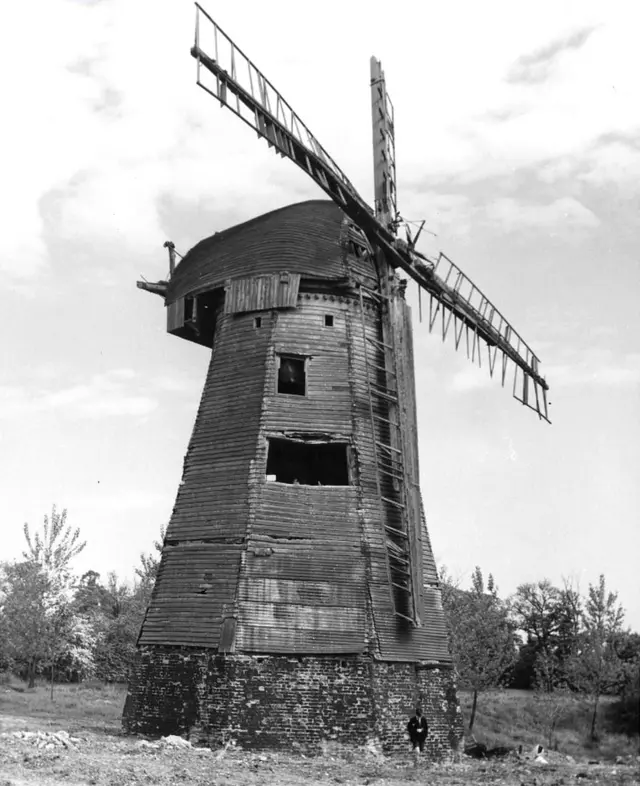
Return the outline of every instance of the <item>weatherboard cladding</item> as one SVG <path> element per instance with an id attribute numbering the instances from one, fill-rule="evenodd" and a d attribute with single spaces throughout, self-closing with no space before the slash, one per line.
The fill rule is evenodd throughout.
<path id="1" fill-rule="evenodd" d="M 344 248 L 342 234 L 344 214 L 332 201 L 312 200 L 281 208 L 220 232 L 200 242 L 189 251 L 176 267 L 168 288 L 166 302 L 171 303 L 181 297 L 214 289 L 223 285 L 230 279 L 277 273 L 284 270 L 306 277 L 329 279 L 345 278 Z"/>
<path id="2" fill-rule="evenodd" d="M 366 381 L 365 345 L 359 301 L 309 290 L 299 294 L 296 309 L 261 312 L 261 327 L 257 328 L 252 313 L 220 313 L 206 383 L 184 465 L 184 474 L 168 529 L 157 584 L 141 633 L 140 643 L 218 647 L 221 627 L 225 629 L 225 649 L 238 652 L 291 653 L 369 653 L 381 659 L 397 661 L 450 661 L 438 587 L 425 586 L 423 627 L 409 630 L 399 628 L 394 614 L 382 516 L 393 526 L 398 510 L 379 507 L 373 441 L 387 438 L 380 422 L 372 427 Z M 336 487 L 315 487 L 266 482 L 267 437 L 287 431 L 330 435 L 354 445 L 353 485 Z M 277 352 L 307 357 L 307 396 L 276 394 Z M 423 561 L 427 586 L 436 581 L 435 567 L 423 517 Z M 381 338 L 378 309 L 369 305 L 363 317 L 368 338 Z M 323 230 L 340 235 L 344 250 L 344 224 L 327 220 L 326 202 L 317 204 Z M 369 263 L 343 252 L 341 277 L 346 273 L 345 261 L 364 270 Z M 384 358 L 368 344 L 369 360 L 381 365 Z M 325 326 L 326 314 L 333 315 L 333 327 Z M 296 252 L 296 244 L 289 239 L 289 256 Z M 374 410 L 384 416 L 384 409 L 377 403 Z M 273 266 L 282 271 L 281 259 Z M 410 426 L 415 430 L 415 411 Z"/>
<path id="3" fill-rule="evenodd" d="M 231 281 L 225 289 L 224 312 L 229 314 L 272 309 L 291 308 L 296 308 L 301 274 L 282 271 L 276 274 L 256 276 Z"/>

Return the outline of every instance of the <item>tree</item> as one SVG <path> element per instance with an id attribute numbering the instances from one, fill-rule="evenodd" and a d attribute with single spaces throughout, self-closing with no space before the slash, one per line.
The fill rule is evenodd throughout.
<path id="1" fill-rule="evenodd" d="M 44 666 L 50 667 L 52 696 L 56 662 L 65 654 L 73 661 L 89 662 L 89 634 L 74 614 L 72 583 L 73 579 L 70 569 L 71 560 L 85 547 L 85 543 L 79 542 L 79 530 L 72 531 L 66 522 L 67 514 L 65 509 L 60 515 L 53 506 L 51 518 L 45 515 L 42 538 L 38 532 L 32 539 L 28 524 L 23 525 L 27 546 L 23 562 L 11 565 L 7 568 L 3 595 L 3 615 L 11 656 L 26 668 L 30 688 L 34 685 L 37 671 Z"/>
<path id="2" fill-rule="evenodd" d="M 90 672 L 93 666 L 92 645 L 92 632 L 85 620 L 74 613 L 73 600 L 68 588 L 63 585 L 58 578 L 49 576 L 43 599 L 45 622 L 43 640 L 45 656 L 45 664 L 50 670 L 50 684 L 51 696 L 53 700 L 54 676 L 59 663 L 64 659 L 68 668 L 78 671 Z"/>
<path id="3" fill-rule="evenodd" d="M 557 749 L 557 741 L 555 735 L 556 729 L 560 720 L 567 712 L 571 699 L 571 695 L 567 688 L 560 686 L 549 693 L 546 682 L 541 689 L 538 685 L 534 685 L 534 694 L 537 707 L 535 720 L 546 741 L 547 749 Z"/>
<path id="4" fill-rule="evenodd" d="M 58 513 L 53 504 L 51 518 L 44 516 L 43 537 L 37 532 L 32 540 L 28 523 L 24 524 L 23 529 L 28 548 L 23 554 L 25 560 L 39 565 L 44 569 L 59 575 L 68 571 L 71 560 L 85 548 L 87 542 L 79 542 L 80 532 L 79 527 L 72 531 L 70 526 L 66 524 L 67 510 L 63 509 L 62 513 Z"/>
<path id="5" fill-rule="evenodd" d="M 9 671 L 12 667 L 12 659 L 9 652 L 8 631 L 6 617 L 4 610 L 4 605 L 6 597 L 6 589 L 8 563 L 0 563 L 0 675 L 4 672 Z"/>
<path id="6" fill-rule="evenodd" d="M 623 663 L 618 651 L 623 635 L 624 611 L 617 601 L 618 594 L 607 590 L 604 575 L 600 575 L 597 585 L 590 585 L 584 611 L 582 615 L 583 629 L 576 648 L 568 665 L 568 672 L 574 687 L 591 697 L 592 705 L 592 714 L 590 734 L 592 740 L 597 741 L 597 715 L 600 698 L 603 694 L 612 692 L 619 686 L 623 675 Z"/>
<path id="7" fill-rule="evenodd" d="M 100 575 L 93 570 L 85 573 L 77 586 L 75 599 L 77 612 L 90 618 L 96 635 L 94 653 L 96 674 L 107 681 L 126 681 L 135 658 L 137 640 L 142 622 L 150 600 L 159 567 L 165 532 L 161 527 L 159 540 L 154 541 L 152 553 L 140 554 L 140 564 L 134 568 L 135 578 L 133 586 L 120 580 L 115 573 L 108 573 L 105 586 L 100 581 Z"/>
<path id="8" fill-rule="evenodd" d="M 155 582 L 160 564 L 164 540 L 166 535 L 166 529 L 163 525 L 160 530 L 160 540 L 154 541 L 153 545 L 154 549 L 150 554 L 140 553 L 140 565 L 134 569 L 138 582 L 138 590 L 145 602 L 145 607 L 148 605 Z"/>
<path id="9" fill-rule="evenodd" d="M 2 607 L 8 654 L 12 661 L 25 668 L 29 687 L 34 687 L 37 667 L 46 657 L 45 637 L 46 627 L 44 601 L 47 585 L 46 576 L 36 565 L 26 562 L 7 565 L 3 585 L 3 600 Z"/>
<path id="10" fill-rule="evenodd" d="M 102 613 L 97 630 L 96 665 L 98 674 L 104 679 L 110 681 L 126 681 L 135 658 L 137 639 L 146 608 L 145 598 L 138 583 L 132 587 L 119 580 L 115 573 L 110 573 L 107 578 Z"/>
<path id="11" fill-rule="evenodd" d="M 537 707 L 536 720 L 546 739 L 547 749 L 554 749 L 554 737 L 558 722 L 567 710 L 570 697 L 570 693 L 567 687 L 566 676 L 564 670 L 564 663 L 560 663 L 557 651 L 539 652 L 533 665 L 533 684 L 534 694 Z"/>
<path id="12" fill-rule="evenodd" d="M 555 586 L 546 578 L 538 582 L 520 585 L 510 600 L 511 612 L 519 630 L 525 634 L 526 640 L 520 649 L 520 657 L 516 668 L 521 686 L 551 692 L 564 682 L 563 675 L 565 662 L 573 650 L 580 627 L 581 602 L 579 594 L 566 580 L 562 589 Z"/>
<path id="13" fill-rule="evenodd" d="M 510 619 L 507 606 L 499 598 L 493 578 L 490 574 L 486 584 L 480 567 L 476 567 L 472 577 L 472 588 L 468 591 L 463 591 L 451 586 L 445 587 L 443 602 L 451 636 L 452 650 L 461 685 L 473 691 L 472 707 L 469 723 L 469 732 L 473 731 L 479 693 L 500 685 L 517 658 L 515 627 Z"/>
<path id="14" fill-rule="evenodd" d="M 547 690 L 551 691 L 551 681 L 555 673 L 555 662 L 554 653 L 556 638 L 559 627 L 559 618 L 558 611 L 560 600 L 560 590 L 547 579 L 534 583 L 526 583 L 519 586 L 510 601 L 512 613 L 520 630 L 526 635 L 526 641 L 524 647 L 530 671 L 527 677 L 527 687 L 532 687 L 537 676 L 537 684 L 539 688 L 545 686 Z M 536 664 L 540 660 L 543 665 L 535 675 Z"/>
<path id="15" fill-rule="evenodd" d="M 83 574 L 75 586 L 75 594 L 74 601 L 77 613 L 81 615 L 91 617 L 102 614 L 104 605 L 108 602 L 108 591 L 100 582 L 100 574 L 92 569 Z"/>

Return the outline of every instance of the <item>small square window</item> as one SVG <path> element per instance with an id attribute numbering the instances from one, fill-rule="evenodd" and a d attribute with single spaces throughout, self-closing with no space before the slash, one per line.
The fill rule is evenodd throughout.
<path id="1" fill-rule="evenodd" d="M 254 320 L 254 327 L 256 328 L 260 328 L 262 325 L 262 318 L 260 317 L 255 317 Z"/>
<path id="2" fill-rule="evenodd" d="M 279 356 L 277 386 L 277 392 L 285 394 L 306 396 L 306 377 L 305 358 L 298 356 L 284 356 Z"/>
<path id="3" fill-rule="evenodd" d="M 327 327 L 333 327 L 334 325 L 334 319 L 333 315 L 329 314 L 325 314 L 324 319 L 324 325 Z"/>

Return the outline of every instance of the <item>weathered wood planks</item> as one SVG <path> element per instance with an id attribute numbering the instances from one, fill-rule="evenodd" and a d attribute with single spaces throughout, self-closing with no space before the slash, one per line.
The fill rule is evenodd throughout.
<path id="1" fill-rule="evenodd" d="M 403 355 L 399 369 L 407 395 L 403 418 L 413 505 L 420 518 L 420 549 L 414 555 L 423 611 L 423 627 L 403 630 L 397 623 L 392 601 L 385 526 L 399 526 L 399 508 L 378 503 L 374 442 L 390 442 L 383 420 L 371 420 L 366 381 L 365 338 L 381 340 L 380 314 L 374 301 L 365 304 L 363 336 L 360 302 L 345 283 L 363 281 L 375 286 L 376 268 L 332 203 L 310 202 L 277 211 L 211 237 L 196 246 L 176 268 L 167 302 L 198 292 L 227 292 L 218 302 L 210 366 L 184 465 L 184 471 L 168 531 L 156 588 L 140 635 L 140 643 L 207 647 L 251 653 L 368 653 L 389 661 L 450 661 L 434 562 L 417 485 L 418 463 L 410 316 L 405 303 L 400 310 Z M 333 440 L 349 446 L 349 486 L 319 486 L 272 482 L 266 478 L 268 439 L 304 438 Z M 276 392 L 278 354 L 305 358 L 305 396 Z M 384 366 L 383 352 L 369 348 L 371 362 Z M 393 485 L 385 480 L 382 493 L 393 500 Z M 385 418 L 385 406 L 377 401 L 373 414 Z"/>

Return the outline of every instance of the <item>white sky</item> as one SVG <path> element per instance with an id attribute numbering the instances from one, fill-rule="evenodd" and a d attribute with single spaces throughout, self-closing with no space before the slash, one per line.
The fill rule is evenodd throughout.
<path id="1" fill-rule="evenodd" d="M 630 2 L 454 0 L 444 3 L 394 2 L 245 2 L 203 5 L 286 97 L 369 202 L 372 190 L 369 57 L 381 58 L 395 107 L 400 210 L 407 218 L 428 220 L 423 251 L 444 250 L 482 287 L 538 352 L 551 387 L 552 427 L 542 424 L 495 383 L 419 324 L 415 312 L 422 485 L 435 556 L 466 583 L 475 564 L 494 574 L 502 595 L 526 580 L 574 578 L 584 592 L 602 571 L 626 608 L 628 625 L 640 630 L 639 526 L 640 390 L 638 219 L 640 171 L 638 5 Z M 54 501 L 89 542 L 76 567 L 127 575 L 169 518 L 208 362 L 207 350 L 166 335 L 162 300 L 135 289 L 140 273 L 154 281 L 167 272 L 166 238 L 184 252 L 204 236 L 278 206 L 323 195 L 294 165 L 273 155 L 264 142 L 197 87 L 192 57 L 194 5 L 176 0 L 43 0 L 4 7 L 0 13 L 0 76 L 3 97 L 0 271 L 4 328 L 0 344 L 0 560 L 21 555 L 23 521 L 37 527 Z"/>

